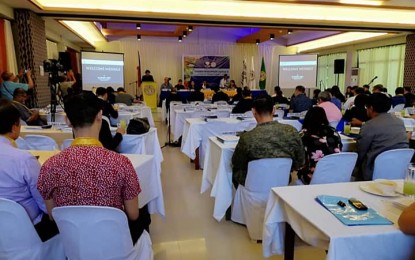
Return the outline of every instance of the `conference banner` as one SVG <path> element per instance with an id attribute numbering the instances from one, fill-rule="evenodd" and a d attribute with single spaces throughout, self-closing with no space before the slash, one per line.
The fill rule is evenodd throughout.
<path id="1" fill-rule="evenodd" d="M 184 55 L 183 58 L 183 76 L 185 84 L 190 83 L 191 80 L 195 81 L 196 86 L 201 86 L 204 80 L 207 82 L 207 87 L 213 89 L 219 87 L 220 80 L 222 79 L 224 74 L 227 74 L 230 79 L 232 78 L 230 74 L 230 56 L 213 56 L 191 55 Z"/>

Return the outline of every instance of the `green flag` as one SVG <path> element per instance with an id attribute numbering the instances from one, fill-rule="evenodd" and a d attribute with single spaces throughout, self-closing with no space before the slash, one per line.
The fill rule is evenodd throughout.
<path id="1" fill-rule="evenodd" d="M 262 90 L 264 90 L 266 86 L 266 70 L 265 66 L 264 57 L 262 57 L 262 62 L 260 76 L 259 84 L 259 88 Z"/>

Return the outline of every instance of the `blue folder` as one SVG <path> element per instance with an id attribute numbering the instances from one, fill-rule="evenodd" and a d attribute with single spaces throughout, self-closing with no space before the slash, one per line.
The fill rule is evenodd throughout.
<path id="1" fill-rule="evenodd" d="M 348 226 L 365 225 L 391 225 L 394 223 L 379 214 L 373 209 L 369 207 L 368 210 L 357 210 L 348 202 L 348 198 L 336 196 L 321 195 L 316 197 L 316 201 L 328 210 L 338 219 L 344 224 Z M 346 205 L 342 208 L 337 202 L 341 201 Z"/>

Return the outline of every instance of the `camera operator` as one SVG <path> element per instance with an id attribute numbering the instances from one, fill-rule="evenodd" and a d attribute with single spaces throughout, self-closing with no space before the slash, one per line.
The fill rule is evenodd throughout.
<path id="1" fill-rule="evenodd" d="M 63 75 L 59 77 L 59 96 L 62 98 L 68 95 L 68 89 L 73 87 L 72 86 L 76 83 L 76 80 L 74 74 L 72 70 L 69 70 L 66 75 Z"/>
<path id="2" fill-rule="evenodd" d="M 16 80 L 16 76 L 11 72 L 6 71 L 1 74 L 1 77 L 3 81 L 0 85 L 0 89 L 1 97 L 10 100 L 12 100 L 15 89 L 20 88 L 26 91 L 33 88 L 34 84 L 34 83 L 31 76 L 31 70 L 27 70 L 26 75 L 28 80 L 27 84 L 23 83 L 19 83 L 15 82 Z"/>

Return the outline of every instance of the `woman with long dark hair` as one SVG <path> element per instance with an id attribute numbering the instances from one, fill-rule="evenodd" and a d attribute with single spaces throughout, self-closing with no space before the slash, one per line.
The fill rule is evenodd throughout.
<path id="1" fill-rule="evenodd" d="M 317 162 L 326 155 L 341 152 L 342 147 L 341 138 L 334 128 L 330 126 L 327 118 L 324 109 L 320 107 L 312 107 L 307 113 L 304 119 L 303 127 L 300 133 L 305 150 L 306 156 L 306 162 L 304 166 L 297 171 L 298 178 L 301 179 L 304 184 L 309 184 L 315 169 Z"/>

